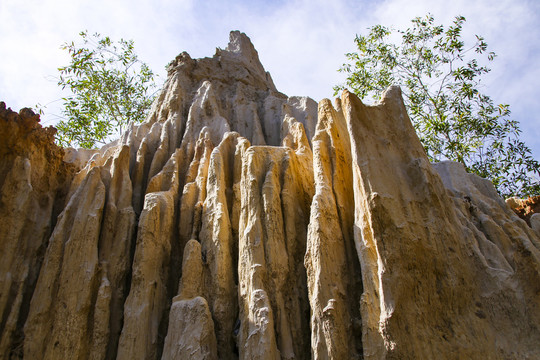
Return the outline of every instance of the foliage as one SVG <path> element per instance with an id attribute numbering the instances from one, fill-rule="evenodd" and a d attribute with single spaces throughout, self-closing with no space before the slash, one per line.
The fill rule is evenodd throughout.
<path id="1" fill-rule="evenodd" d="M 59 68 L 60 75 L 58 85 L 71 91 L 73 95 L 63 98 L 63 114 L 65 118 L 57 124 L 58 132 L 57 140 L 63 146 L 80 146 L 86 148 L 95 147 L 97 143 L 104 143 L 113 133 L 120 132 L 131 122 L 140 122 L 144 120 L 153 100 L 154 75 L 151 69 L 144 63 L 139 61 L 134 49 L 134 44 L 132 40 L 127 41 L 122 39 L 116 43 L 97 33 L 91 36 L 85 31 L 78 34 L 82 37 L 83 43 L 80 47 L 73 42 L 63 44 L 61 48 L 68 51 L 71 57 L 71 64 Z"/>
<path id="2" fill-rule="evenodd" d="M 540 164 L 532 157 L 530 149 L 519 139 L 520 130 L 518 122 L 509 118 L 510 113 L 509 106 L 505 104 L 495 105 L 490 97 L 480 92 L 481 77 L 489 72 L 489 68 L 480 64 L 479 60 L 492 61 L 496 54 L 487 51 L 487 44 L 482 37 L 476 35 L 476 43 L 471 47 L 466 47 L 462 37 L 462 28 L 466 18 L 457 15 L 452 25 L 445 29 L 442 25 L 435 25 L 433 16 L 429 15 L 423 18 L 413 18 L 411 29 L 394 31 L 380 24 L 370 28 L 366 36 L 356 36 L 355 41 L 358 51 L 346 54 L 348 62 L 338 70 L 347 74 L 346 85 L 334 87 L 336 92 L 346 87 L 361 97 L 371 96 L 375 99 L 379 99 L 383 91 L 392 84 L 401 85 L 405 103 L 412 121 L 430 160 L 437 161 L 446 159 L 461 162 L 469 171 L 491 180 L 502 196 L 522 196 L 540 194 L 540 182 L 532 177 L 540 175 Z M 401 38 L 401 44 L 397 45 L 390 39 Z"/>

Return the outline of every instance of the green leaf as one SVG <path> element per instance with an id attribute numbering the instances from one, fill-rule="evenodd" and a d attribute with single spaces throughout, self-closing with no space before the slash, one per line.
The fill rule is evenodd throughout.
<path id="1" fill-rule="evenodd" d="M 104 143 L 111 136 L 127 125 L 133 122 L 143 122 L 155 96 L 154 74 L 147 64 L 139 61 L 134 51 L 134 44 L 132 40 L 115 42 L 108 37 L 101 37 L 99 33 L 89 36 L 87 31 L 81 31 L 79 35 L 87 47 L 81 47 L 73 42 L 63 44 L 61 48 L 69 52 L 71 59 L 71 64 L 57 68 L 60 73 L 58 85 L 72 94 L 63 98 L 64 102 L 63 116 L 67 119 L 58 124 L 57 142 L 63 146 L 78 146 L 88 148 L 96 147 L 98 143 Z"/>

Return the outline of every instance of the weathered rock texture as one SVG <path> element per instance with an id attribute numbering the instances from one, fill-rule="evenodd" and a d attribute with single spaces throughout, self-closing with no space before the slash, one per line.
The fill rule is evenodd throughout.
<path id="1" fill-rule="evenodd" d="M 120 139 L 96 151 L 68 150 L 65 155 L 52 144 L 53 130 L 42 130 L 33 114 L 25 109 L 18 115 L 0 107 L 0 308 L 1 319 L 0 358 L 51 359 L 527 359 L 540 358 L 540 230 L 533 215 L 528 226 L 496 193 L 492 185 L 454 163 L 430 164 L 406 114 L 399 88 L 390 88 L 377 106 L 367 106 L 346 90 L 334 105 L 327 99 L 318 104 L 306 97 L 288 97 L 278 92 L 246 35 L 232 31 L 229 46 L 211 58 L 194 60 L 183 52 L 168 67 L 169 77 L 146 122 L 129 128 Z"/>
<path id="2" fill-rule="evenodd" d="M 24 109 L 18 114 L 6 108 L 4 103 L 0 101 L 0 317 L 0 358 L 8 358 L 11 353 L 14 357 L 21 356 L 24 337 L 23 327 L 27 319 L 32 296 L 53 228 L 57 222 L 59 213 L 65 206 L 65 197 L 75 170 L 73 166 L 62 161 L 63 151 L 53 143 L 55 129 L 51 127 L 43 129 L 38 122 L 40 117 L 28 109 Z"/>

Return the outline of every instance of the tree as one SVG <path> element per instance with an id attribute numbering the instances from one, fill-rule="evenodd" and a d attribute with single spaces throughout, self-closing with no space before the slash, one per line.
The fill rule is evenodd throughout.
<path id="1" fill-rule="evenodd" d="M 72 95 L 63 98 L 63 108 L 62 112 L 65 118 L 56 125 L 58 130 L 57 141 L 63 146 L 80 146 L 86 148 L 93 148 L 98 143 L 105 143 L 115 132 L 121 132 L 129 122 L 140 122 L 144 120 L 153 100 L 154 74 L 147 64 L 140 61 L 134 51 L 134 44 L 132 40 L 127 41 L 122 39 L 115 44 L 109 37 L 102 37 L 97 33 L 91 36 L 85 31 L 78 34 L 82 37 L 83 43 L 80 47 L 73 42 L 63 44 L 61 48 L 68 51 L 71 57 L 71 63 L 58 69 L 60 73 L 58 85 L 71 91 Z"/>
<path id="2" fill-rule="evenodd" d="M 479 61 L 492 61 L 496 55 L 487 51 L 487 44 L 483 38 L 475 35 L 477 43 L 467 48 L 462 37 L 462 27 L 466 20 L 463 16 L 457 16 L 450 27 L 435 25 L 433 16 L 429 15 L 423 18 L 414 18 L 410 28 L 396 31 L 381 25 L 372 26 L 366 36 L 356 36 L 355 41 L 358 51 L 346 54 L 348 61 L 338 70 L 347 74 L 346 84 L 334 88 L 336 92 L 347 87 L 362 98 L 370 96 L 378 100 L 386 88 L 393 84 L 401 85 L 405 104 L 418 135 L 431 161 L 450 160 L 462 163 L 468 171 L 491 180 L 502 196 L 524 196 L 540 194 L 540 181 L 533 178 L 540 175 L 540 163 L 533 158 L 530 150 L 519 138 L 520 131 L 518 122 L 510 119 L 509 105 L 503 104 L 495 105 L 490 97 L 480 92 L 481 78 L 491 70 Z M 397 45 L 390 39 L 401 38 L 401 44 Z"/>

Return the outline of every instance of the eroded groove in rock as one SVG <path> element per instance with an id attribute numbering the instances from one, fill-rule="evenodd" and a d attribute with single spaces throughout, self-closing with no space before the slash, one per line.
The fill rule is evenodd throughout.
<path id="1" fill-rule="evenodd" d="M 309 306 L 306 270 L 304 266 L 304 256 L 306 252 L 307 231 L 309 220 L 310 206 L 314 192 L 313 179 L 313 155 L 302 124 L 290 116 L 285 116 L 282 125 L 282 146 L 290 148 L 282 164 L 283 168 L 280 178 L 281 191 L 280 196 L 283 221 L 283 233 L 287 255 L 287 273 L 281 290 L 285 308 L 280 309 L 282 321 L 290 323 L 291 338 L 288 353 L 281 352 L 282 357 L 309 358 Z M 270 224 L 275 221 L 267 214 L 266 222 Z M 282 333 L 282 328 L 277 330 Z"/>
<path id="2" fill-rule="evenodd" d="M 200 137 L 195 145 L 193 159 L 189 166 L 186 176 L 180 204 L 180 216 L 178 225 L 180 241 L 180 247 L 183 248 L 189 239 L 198 239 L 198 235 L 201 224 L 201 218 L 202 204 L 206 197 L 206 186 L 210 156 L 214 146 L 205 127 L 200 133 Z"/>
<path id="3" fill-rule="evenodd" d="M 307 301 L 304 279 L 291 258 L 299 255 L 288 252 L 287 246 L 305 248 L 305 236 L 288 233 L 284 223 L 282 207 L 287 204 L 282 197 L 283 179 L 292 178 L 299 183 L 298 188 L 303 190 L 302 176 L 297 175 L 298 166 L 295 153 L 288 148 L 254 147 L 248 149 L 244 156 L 241 187 L 242 191 L 239 231 L 239 272 L 240 320 L 239 349 L 241 358 L 302 358 L 309 355 L 305 352 L 307 347 L 304 329 L 308 326 L 304 305 Z M 297 227 L 304 226 L 299 221 Z M 297 295 L 292 298 L 291 293 Z"/>
<path id="4" fill-rule="evenodd" d="M 120 149 L 119 154 L 112 159 L 107 197 L 104 209 L 99 248 L 99 257 L 103 272 L 98 298 L 102 303 L 103 318 L 99 324 L 94 325 L 94 331 L 100 324 L 104 335 L 108 338 L 100 340 L 104 343 L 93 342 L 98 346 L 93 350 L 97 353 L 93 358 L 115 358 L 123 320 L 122 314 L 125 300 L 127 296 L 128 282 L 128 275 L 131 271 L 132 257 L 131 253 L 133 237 L 135 230 L 135 214 L 132 204 L 132 186 L 129 174 L 129 160 L 130 156 L 129 147 L 125 146 Z"/>
<path id="5" fill-rule="evenodd" d="M 137 214 L 140 215 L 142 209 L 147 185 L 149 180 L 149 174 L 153 156 L 158 146 L 159 135 L 161 128 L 160 123 L 154 123 L 150 129 L 150 132 L 143 138 L 137 151 L 136 161 L 132 171 L 133 191 L 133 202 L 134 208 Z"/>
<path id="6" fill-rule="evenodd" d="M 351 191 L 352 183 L 350 145 L 343 114 L 334 110 L 328 100 L 322 100 L 319 106 L 319 120 L 313 141 L 315 181 L 316 189 L 311 208 L 311 215 L 305 260 L 305 265 L 307 270 L 311 311 L 311 350 L 313 359 L 351 359 L 362 357 L 360 332 L 359 300 L 362 288 L 358 258 L 355 254 L 353 235 L 353 219 L 351 210 L 354 205 Z"/>
<path id="7" fill-rule="evenodd" d="M 101 220 L 105 196 L 105 187 L 101 179 L 100 167 L 92 169 L 61 215 L 54 232 L 51 237 L 34 294 L 25 328 L 24 358 L 58 359 L 70 357 L 85 358 L 92 347 L 92 328 L 88 327 L 88 323 L 93 321 L 95 301 L 98 292 L 101 270 L 98 259 L 98 245 Z"/>
<path id="8" fill-rule="evenodd" d="M 175 234 L 175 222 L 178 209 L 178 164 L 181 150 L 177 150 L 169 160 L 161 172 L 152 178 L 148 186 L 149 192 L 145 197 L 145 202 L 139 219 L 136 250 L 133 263 L 132 284 L 124 308 L 124 322 L 118 348 L 118 359 L 147 358 L 157 358 L 161 352 L 162 340 L 158 336 L 163 316 L 169 303 L 167 286 L 169 282 L 172 241 Z"/>
<path id="9" fill-rule="evenodd" d="M 204 293 L 212 311 L 220 358 L 225 359 L 233 358 L 235 345 L 234 326 L 238 316 L 237 293 L 237 287 L 235 281 L 237 262 L 234 252 L 232 229 L 228 203 L 232 201 L 232 197 L 227 198 L 227 188 L 231 189 L 234 175 L 232 171 L 234 158 L 234 153 L 238 139 L 238 134 L 230 133 L 213 151 L 209 161 L 207 195 L 202 211 L 202 224 L 199 236 L 205 260 L 205 289 Z"/>

